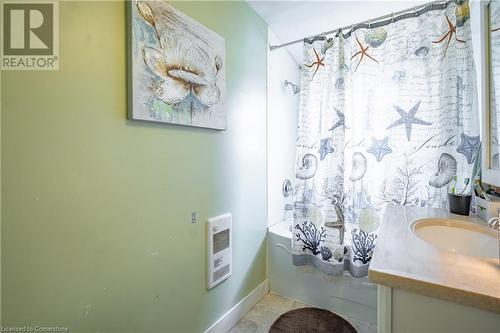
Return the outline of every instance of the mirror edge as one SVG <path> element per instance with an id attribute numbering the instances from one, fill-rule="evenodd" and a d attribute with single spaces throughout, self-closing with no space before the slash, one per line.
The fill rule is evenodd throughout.
<path id="1" fill-rule="evenodd" d="M 494 170 L 489 168 L 489 154 L 490 146 L 488 142 L 490 128 L 489 99 L 490 76 L 489 71 L 489 59 L 488 55 L 489 49 L 489 16 L 488 7 L 491 0 L 480 0 L 480 16 L 481 28 L 480 32 L 481 70 L 480 76 L 481 80 L 481 90 L 479 102 L 480 103 L 481 123 L 482 155 L 482 161 L 481 166 L 482 170 L 482 180 L 483 182 L 493 186 L 500 186 L 500 170 Z"/>

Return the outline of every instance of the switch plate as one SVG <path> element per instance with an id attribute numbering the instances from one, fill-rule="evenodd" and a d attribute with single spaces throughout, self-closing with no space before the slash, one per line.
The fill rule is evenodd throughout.
<path id="1" fill-rule="evenodd" d="M 196 223 L 198 218 L 197 212 L 192 212 L 191 221 L 192 223 Z"/>

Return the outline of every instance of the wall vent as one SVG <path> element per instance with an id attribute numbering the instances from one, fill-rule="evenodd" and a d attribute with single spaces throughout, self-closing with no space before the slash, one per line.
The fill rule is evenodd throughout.
<path id="1" fill-rule="evenodd" d="M 232 218 L 231 214 L 226 214 L 208 219 L 207 226 L 207 241 L 208 247 L 207 254 L 207 266 L 208 270 L 207 275 L 207 285 L 208 289 L 212 288 L 226 279 L 232 274 Z"/>

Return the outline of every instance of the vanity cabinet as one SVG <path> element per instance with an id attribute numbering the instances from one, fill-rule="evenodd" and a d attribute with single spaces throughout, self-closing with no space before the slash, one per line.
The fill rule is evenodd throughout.
<path id="1" fill-rule="evenodd" d="M 475 333 L 483 332 L 494 333 L 500 332 L 500 314 L 460 304 L 418 294 L 395 288 L 378 285 L 378 333 L 421 332 L 445 332 L 456 333 L 460 332 Z"/>
<path id="2" fill-rule="evenodd" d="M 473 255 L 465 254 L 473 249 L 466 246 L 460 247 L 459 244 L 470 244 L 469 232 L 485 231 L 485 240 L 493 234 L 487 228 L 485 222 L 476 217 L 454 215 L 443 209 L 419 207 L 388 206 L 379 229 L 377 245 L 370 265 L 368 277 L 370 282 L 377 284 L 377 297 L 378 309 L 377 316 L 379 333 L 402 332 L 433 333 L 437 332 L 500 333 L 500 268 L 496 251 L 496 239 L 480 242 L 481 251 Z M 418 234 L 418 229 L 427 226 L 441 226 L 432 233 L 441 237 L 460 237 L 464 242 L 436 244 Z M 462 233 L 458 234 L 456 229 L 461 229 Z"/>

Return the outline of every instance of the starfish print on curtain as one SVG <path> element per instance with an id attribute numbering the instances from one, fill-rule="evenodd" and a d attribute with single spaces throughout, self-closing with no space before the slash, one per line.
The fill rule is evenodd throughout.
<path id="1" fill-rule="evenodd" d="M 411 108 L 407 113 L 403 109 L 396 105 L 394 105 L 395 110 L 398 112 L 401 118 L 396 121 L 386 128 L 389 129 L 400 125 L 404 125 L 405 127 L 407 139 L 409 142 L 411 139 L 412 124 L 426 125 L 427 126 L 431 125 L 431 123 L 422 120 L 415 117 L 415 113 L 416 114 L 420 105 L 421 101 L 418 101 L 416 105 Z"/>
<path id="2" fill-rule="evenodd" d="M 316 59 L 315 61 L 310 64 L 305 64 L 305 67 L 311 68 L 315 66 L 316 66 L 316 68 L 314 72 L 312 77 L 314 78 L 320 67 L 321 66 L 325 66 L 324 62 L 325 56 L 322 56 L 324 57 L 320 59 L 320 58 L 316 50 L 317 49 L 313 49 Z"/>
<path id="3" fill-rule="evenodd" d="M 377 140 L 376 138 L 372 138 L 372 145 L 366 151 L 374 155 L 377 161 L 378 162 L 382 161 L 383 157 L 388 154 L 392 153 L 392 149 L 388 146 L 388 143 L 389 137 L 385 137 L 385 138 L 381 140 Z"/>
<path id="4" fill-rule="evenodd" d="M 342 112 L 337 109 L 335 109 L 335 111 L 339 119 L 328 131 L 333 131 L 337 128 L 341 127 L 345 128 L 345 116 Z"/>
<path id="5" fill-rule="evenodd" d="M 368 50 L 370 46 L 363 47 L 362 43 L 359 40 L 357 36 L 355 37 L 360 50 L 354 54 L 351 58 L 351 60 L 356 57 L 356 56 L 361 55 L 357 65 L 356 65 L 355 70 L 356 72 L 364 57 L 365 56 L 369 58 L 377 63 L 379 63 L 378 60 L 373 57 L 367 53 Z"/>
<path id="6" fill-rule="evenodd" d="M 466 43 L 466 41 L 464 40 L 459 39 L 456 34 L 456 29 L 457 29 L 456 25 L 453 25 L 453 24 L 447 15 L 445 15 L 449 28 L 448 32 L 440 39 L 435 41 L 432 41 L 432 43 L 439 43 L 443 42 L 448 36 L 448 39 L 446 43 L 446 47 L 445 49 L 444 56 L 446 56 L 447 51 L 452 38 L 453 38 L 454 35 L 456 41 L 460 43 Z"/>
<path id="7" fill-rule="evenodd" d="M 481 144 L 479 136 L 469 136 L 462 132 L 461 137 L 461 142 L 460 146 L 456 149 L 456 151 L 462 154 L 466 157 L 468 163 L 471 164 L 474 162 L 477 155 L 478 150 Z"/>
<path id="8" fill-rule="evenodd" d="M 323 160 L 326 156 L 327 155 L 334 152 L 334 148 L 331 145 L 332 138 L 330 137 L 326 138 L 321 140 L 320 148 L 318 152 L 320 155 L 320 159 Z"/>

